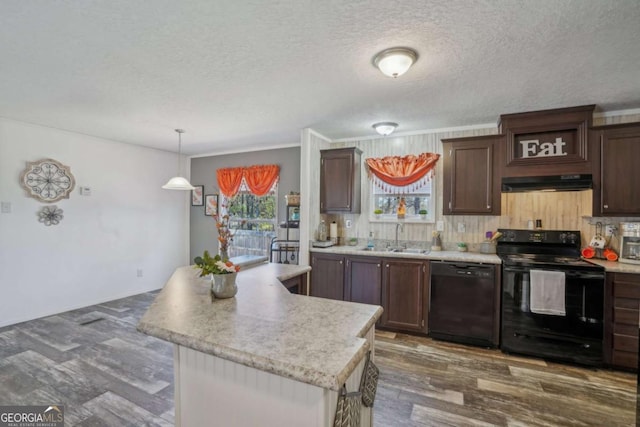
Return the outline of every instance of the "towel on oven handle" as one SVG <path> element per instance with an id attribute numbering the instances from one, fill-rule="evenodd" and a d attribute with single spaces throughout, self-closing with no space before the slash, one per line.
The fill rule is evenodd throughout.
<path id="1" fill-rule="evenodd" d="M 565 301 L 565 273 L 560 271 L 540 270 L 532 270 L 530 272 L 530 311 L 534 313 L 548 315 L 566 316 Z"/>

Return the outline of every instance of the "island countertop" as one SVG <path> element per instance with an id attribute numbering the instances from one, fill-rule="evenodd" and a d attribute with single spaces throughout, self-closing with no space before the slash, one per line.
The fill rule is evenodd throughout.
<path id="1" fill-rule="evenodd" d="M 239 272 L 237 277 L 238 293 L 233 299 L 211 299 L 209 278 L 199 278 L 199 271 L 192 266 L 178 268 L 137 325 L 139 331 L 166 341 L 281 376 L 332 390 L 338 390 L 365 355 L 369 346 L 364 336 L 382 314 L 382 307 L 290 294 L 279 281 L 309 272 L 310 267 L 267 263 Z"/>

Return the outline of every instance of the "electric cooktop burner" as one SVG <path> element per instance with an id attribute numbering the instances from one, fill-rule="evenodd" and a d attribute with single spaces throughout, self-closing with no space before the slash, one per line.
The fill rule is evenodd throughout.
<path id="1" fill-rule="evenodd" d="M 505 265 L 515 265 L 532 268 L 537 267 L 573 268 L 582 270 L 589 269 L 599 269 L 603 268 L 580 258 L 580 248 L 581 244 L 579 231 L 549 230 L 533 230 L 499 229 L 503 235 L 498 239 L 497 252 Z"/>
<path id="2" fill-rule="evenodd" d="M 503 260 L 507 263 L 513 263 L 523 265 L 532 265 L 536 264 L 553 265 L 579 266 L 590 267 L 595 265 L 578 257 L 558 256 L 553 255 L 531 254 L 511 254 L 503 257 Z"/>

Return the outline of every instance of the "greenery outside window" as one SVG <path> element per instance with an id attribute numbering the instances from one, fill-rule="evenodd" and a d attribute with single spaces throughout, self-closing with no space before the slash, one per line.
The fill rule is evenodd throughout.
<path id="1" fill-rule="evenodd" d="M 431 179 L 423 185 L 410 192 L 401 194 L 396 194 L 392 192 L 387 192 L 372 183 L 372 189 L 370 222 L 398 222 L 397 212 L 401 199 L 404 199 L 405 207 L 404 222 L 414 222 L 433 223 L 435 220 L 435 208 L 434 179 Z"/>
<path id="2" fill-rule="evenodd" d="M 221 204 L 222 214 L 228 213 L 230 217 L 230 228 L 235 230 L 233 240 L 229 250 L 230 256 L 249 255 L 268 255 L 271 241 L 276 234 L 277 220 L 277 182 L 266 196 L 258 196 L 251 194 L 243 182 L 239 192 L 235 196 L 230 198 L 223 195 Z"/>

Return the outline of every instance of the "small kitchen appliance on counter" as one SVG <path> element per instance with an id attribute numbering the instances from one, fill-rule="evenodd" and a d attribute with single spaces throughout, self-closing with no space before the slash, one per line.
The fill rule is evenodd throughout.
<path id="1" fill-rule="evenodd" d="M 626 263 L 640 264 L 640 222 L 628 222 L 620 224 L 621 239 L 620 248 L 619 262 Z"/>
<path id="2" fill-rule="evenodd" d="M 502 298 L 501 349 L 506 352 L 518 353 L 585 365 L 598 366 L 603 364 L 603 339 L 605 272 L 603 267 L 591 263 L 580 258 L 581 239 L 579 231 L 499 229 L 502 235 L 498 240 L 497 253 L 502 260 Z"/>

